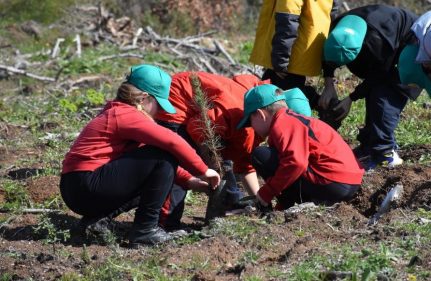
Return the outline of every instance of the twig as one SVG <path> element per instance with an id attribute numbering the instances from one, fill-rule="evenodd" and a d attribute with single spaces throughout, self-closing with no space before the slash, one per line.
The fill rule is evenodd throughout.
<path id="1" fill-rule="evenodd" d="M 16 74 L 18 74 L 33 78 L 37 80 L 52 82 L 53 82 L 57 81 L 53 78 L 49 77 L 41 76 L 31 73 L 13 67 L 2 65 L 0 63 L 0 69 L 3 69 L 9 72 Z"/>
<path id="2" fill-rule="evenodd" d="M 76 43 L 76 54 L 79 59 L 81 56 L 81 43 L 80 36 L 81 35 L 77 34 L 74 40 Z"/>
<path id="3" fill-rule="evenodd" d="M 140 27 L 135 34 L 135 35 L 132 42 L 132 47 L 136 47 L 137 46 L 137 42 L 139 37 L 142 33 L 143 32 L 143 28 Z"/>
<path id="4" fill-rule="evenodd" d="M 101 61 L 117 58 L 124 58 L 131 57 L 143 59 L 144 57 L 144 55 L 132 53 L 124 53 L 120 54 L 105 56 L 100 57 L 96 60 Z"/>
<path id="5" fill-rule="evenodd" d="M 236 63 L 234 59 L 229 55 L 220 43 L 216 40 L 213 41 L 215 46 L 216 46 L 216 49 L 220 51 L 228 60 L 232 65 L 235 65 Z"/>
<path id="6" fill-rule="evenodd" d="M 63 38 L 58 38 L 52 51 L 51 56 L 53 58 L 57 57 L 58 53 L 59 55 L 60 48 L 60 44 L 66 40 Z"/>
<path id="7" fill-rule="evenodd" d="M 49 213 L 56 213 L 61 212 L 61 210 L 53 209 L 40 209 L 30 208 L 26 208 L 24 209 L 20 209 L 19 212 L 25 214 L 32 214 Z M 12 211 L 11 210 L 5 209 L 0 209 L 0 212 L 4 213 L 8 213 Z"/>
<path id="8" fill-rule="evenodd" d="M 146 26 L 148 27 L 145 27 L 145 31 L 150 35 L 151 39 L 159 43 L 172 44 L 180 44 L 181 46 L 197 50 L 203 52 L 212 54 L 216 52 L 216 50 L 205 48 L 194 44 L 184 43 L 183 44 L 182 40 L 174 39 L 166 37 L 162 37 L 155 32 L 150 26 Z"/>
<path id="9" fill-rule="evenodd" d="M 342 6 L 343 4 L 343 6 L 346 11 L 350 11 L 350 8 L 347 2 L 343 1 Z"/>
<path id="10" fill-rule="evenodd" d="M 199 61 L 203 63 L 209 71 L 209 72 L 213 73 L 217 73 L 217 72 L 208 61 L 201 57 L 198 57 Z"/>

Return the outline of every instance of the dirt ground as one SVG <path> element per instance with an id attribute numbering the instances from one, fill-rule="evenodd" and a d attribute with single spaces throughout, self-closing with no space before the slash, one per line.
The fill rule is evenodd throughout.
<path id="1" fill-rule="evenodd" d="M 198 258 L 209 263 L 205 270 L 193 271 L 193 280 L 241 280 L 244 274 L 258 274 L 273 264 L 283 265 L 293 263 L 301 257 L 313 254 L 321 243 L 329 243 L 335 247 L 358 237 L 372 237 L 376 241 L 390 240 L 401 234 L 386 230 L 384 225 L 392 220 L 405 220 L 409 213 L 420 208 L 431 209 L 431 168 L 418 165 L 406 165 L 401 168 L 393 170 L 381 169 L 366 175 L 361 191 L 352 202 L 339 204 L 323 212 L 300 213 L 287 217 L 281 212 L 276 212 L 275 219 L 284 223 L 272 223 L 258 228 L 258 232 L 253 234 L 254 239 L 261 237 L 280 237 L 259 258 L 256 264 L 242 264 L 237 262 L 247 251 L 248 245 L 224 235 L 208 237 L 191 244 L 179 245 L 174 242 L 167 245 L 158 260 L 160 265 L 185 264 L 193 264 Z M 71 238 L 64 242 L 53 245 L 47 244 L 43 237 L 34 230 L 38 223 L 38 214 L 14 214 L 0 213 L 1 217 L 9 219 L 0 227 L 0 272 L 7 272 L 13 275 L 13 280 L 55 280 L 69 272 L 82 272 L 89 262 L 94 266 L 105 261 L 113 252 L 112 247 L 92 241 Z M 4 168 L 2 176 L 24 181 L 29 196 L 34 203 L 47 202 L 59 194 L 58 186 L 59 176 L 32 177 L 37 167 L 30 167 L 26 170 L 20 169 L 5 172 Z M 404 192 L 398 208 L 387 213 L 375 227 L 365 227 L 369 217 L 375 213 L 389 189 L 398 182 L 403 184 Z M 122 214 L 117 220 L 115 233 L 119 240 L 120 246 L 117 250 L 124 259 L 137 260 L 148 258 L 150 250 L 132 250 L 121 246 L 133 219 L 133 213 Z M 203 218 L 205 202 L 197 206 L 186 206 L 186 214 L 183 218 L 183 224 L 195 230 L 202 230 L 204 226 Z M 78 217 L 71 212 L 49 215 L 58 230 L 66 230 L 78 222 Z M 401 151 L 401 157 L 410 162 L 415 162 L 422 154 L 431 152 L 431 146 L 423 146 Z M 424 267 L 431 270 L 431 252 L 425 257 L 421 257 Z M 169 275 L 178 275 L 178 268 L 165 266 L 165 273 Z M 17 152 L 6 152 L 0 163 L 2 167 L 7 167 L 7 154 Z M 83 259 L 84 244 L 90 260 Z M 4 203 L 4 193 L 0 190 L 0 203 Z M 305 235 L 298 237 L 298 229 L 304 230 Z"/>

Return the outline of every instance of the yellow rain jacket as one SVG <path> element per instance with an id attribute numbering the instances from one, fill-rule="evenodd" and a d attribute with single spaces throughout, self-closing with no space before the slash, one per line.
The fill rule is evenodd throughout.
<path id="1" fill-rule="evenodd" d="M 337 10 L 338 5 L 331 0 L 307 0 L 303 1 L 295 0 L 264 0 L 261 10 L 258 23 L 254 45 L 250 59 L 251 63 L 275 70 L 281 72 L 286 72 L 306 76 L 316 76 L 320 74 L 321 70 L 321 65 L 323 45 L 329 31 L 331 19 L 331 13 Z"/>

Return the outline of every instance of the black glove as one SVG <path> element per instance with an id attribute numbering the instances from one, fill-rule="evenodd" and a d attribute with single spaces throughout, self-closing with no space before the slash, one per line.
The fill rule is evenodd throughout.
<path id="1" fill-rule="evenodd" d="M 339 115 L 340 117 L 340 112 L 333 111 L 334 107 L 338 105 L 340 101 L 337 99 L 331 99 L 328 109 L 323 109 L 319 108 L 317 109 L 319 117 L 320 120 L 323 121 L 329 125 L 335 130 L 337 130 L 341 125 L 341 120 L 335 120 Z"/>
<path id="2" fill-rule="evenodd" d="M 270 203 L 266 206 L 263 205 L 260 201 L 256 199 L 255 206 L 255 207 L 261 218 L 266 217 L 268 217 L 271 212 L 273 211 L 272 204 Z"/>

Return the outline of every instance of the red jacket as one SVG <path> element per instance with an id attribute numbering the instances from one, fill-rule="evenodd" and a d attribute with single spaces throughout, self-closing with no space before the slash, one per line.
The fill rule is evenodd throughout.
<path id="1" fill-rule="evenodd" d="M 265 202 L 270 202 L 273 197 L 280 195 L 282 191 L 292 185 L 301 176 L 313 183 L 320 183 L 329 181 L 350 184 L 361 184 L 364 171 L 356 159 L 351 149 L 338 133 L 325 123 L 317 119 L 296 114 L 289 110 L 284 109 L 280 109 L 273 117 L 268 138 L 268 145 L 273 147 L 277 150 L 279 158 L 279 166 L 274 176 L 268 179 L 266 183 L 261 187 L 258 193 Z M 303 123 L 309 123 L 308 126 Z"/>
<path id="2" fill-rule="evenodd" d="M 106 104 L 104 109 L 92 120 L 87 125 L 80 134 L 65 157 L 63 164 L 62 174 L 77 171 L 93 171 L 105 164 L 118 158 L 125 153 L 146 144 L 155 146 L 167 151 L 176 157 L 182 166 L 195 175 L 201 175 L 205 173 L 208 168 L 190 145 L 178 135 L 156 123 L 134 107 L 118 101 L 111 101 Z M 192 176 L 180 167 L 177 172 L 177 181 L 184 183 Z"/>
<path id="3" fill-rule="evenodd" d="M 231 79 L 223 76 L 202 72 L 196 72 L 200 80 L 202 88 L 213 107 L 208 111 L 208 116 L 213 123 L 216 133 L 222 140 L 223 148 L 221 152 L 223 158 L 232 160 L 234 163 L 234 171 L 238 173 L 252 172 L 254 170 L 251 164 L 251 153 L 254 147 L 258 145 L 261 139 L 255 137 L 254 131 L 250 128 L 240 129 L 236 129 L 237 124 L 241 120 L 243 113 L 243 101 L 244 95 L 248 89 L 267 82 L 263 82 L 253 75 L 241 75 L 235 76 Z M 192 86 L 190 82 L 190 76 L 194 72 L 184 72 L 173 75 L 171 84 L 169 100 L 177 110 L 176 114 L 169 114 L 165 112 L 159 112 L 156 119 L 168 122 L 180 124 L 185 124 L 187 132 L 198 145 L 204 141 L 200 114 L 195 105 L 193 99 L 194 95 Z"/>

